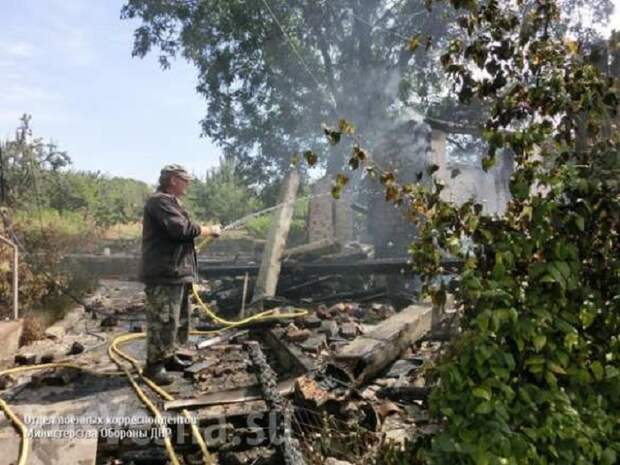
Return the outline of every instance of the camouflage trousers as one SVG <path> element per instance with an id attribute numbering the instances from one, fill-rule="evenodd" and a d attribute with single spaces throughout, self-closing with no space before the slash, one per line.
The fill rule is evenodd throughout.
<path id="1" fill-rule="evenodd" d="M 164 285 L 147 285 L 145 289 L 146 297 L 145 307 L 146 315 L 146 335 L 147 363 L 151 364 L 161 362 L 174 355 L 177 344 L 185 344 L 189 336 L 189 296 L 191 292 L 191 284 Z"/>

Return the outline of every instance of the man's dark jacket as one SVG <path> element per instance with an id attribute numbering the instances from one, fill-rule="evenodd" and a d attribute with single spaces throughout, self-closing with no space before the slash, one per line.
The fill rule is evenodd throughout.
<path id="1" fill-rule="evenodd" d="M 140 271 L 140 280 L 147 284 L 178 284 L 192 282 L 197 271 L 197 259 L 194 244 L 194 238 L 200 235 L 201 229 L 199 224 L 191 222 L 188 214 L 173 195 L 158 191 L 148 198 L 144 208 L 142 246 L 142 257 Z"/>

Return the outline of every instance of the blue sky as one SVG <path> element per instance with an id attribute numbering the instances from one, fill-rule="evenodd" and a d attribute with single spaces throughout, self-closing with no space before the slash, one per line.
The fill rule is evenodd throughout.
<path id="1" fill-rule="evenodd" d="M 202 97 L 195 92 L 196 72 L 186 61 L 176 60 L 170 70 L 162 71 L 154 55 L 141 59 L 131 57 L 133 29 L 137 23 L 119 19 L 122 0 L 2 0 L 2 18 L 0 30 L 0 139 L 12 136 L 21 114 L 31 113 L 34 134 L 54 141 L 72 157 L 75 168 L 140 179 L 149 182 L 155 182 L 162 164 L 179 162 L 201 176 L 208 168 L 217 164 L 221 151 L 207 139 L 200 137 L 199 122 L 206 110 Z"/>
<path id="2" fill-rule="evenodd" d="M 76 169 L 89 170 L 155 182 L 161 165 L 173 162 L 182 163 L 199 176 L 218 163 L 220 150 L 207 139 L 200 137 L 199 122 L 206 110 L 202 97 L 195 93 L 196 71 L 183 60 L 175 60 L 170 70 L 162 71 L 154 54 L 141 59 L 131 57 L 132 37 L 136 22 L 120 21 L 120 10 L 124 0 L 2 0 L 2 20 L 0 26 L 0 138 L 5 139 L 13 134 L 22 113 L 32 114 L 32 126 L 35 134 L 55 142 L 72 157 Z M 611 27 L 620 25 L 620 0 L 615 0 L 616 10 L 610 23 Z"/>

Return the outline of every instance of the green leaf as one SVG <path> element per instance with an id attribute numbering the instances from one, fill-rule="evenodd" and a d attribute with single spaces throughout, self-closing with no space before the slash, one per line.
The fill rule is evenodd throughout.
<path id="1" fill-rule="evenodd" d="M 533 340 L 534 347 L 537 352 L 539 352 L 545 345 L 547 341 L 547 339 L 545 335 L 536 335 Z"/>
<path id="2" fill-rule="evenodd" d="M 617 454 L 612 448 L 608 447 L 603 451 L 603 452 L 601 456 L 601 465 L 613 465 L 617 463 Z"/>
<path id="3" fill-rule="evenodd" d="M 475 397 L 483 399 L 487 401 L 491 399 L 491 394 L 490 390 L 485 387 L 480 386 L 475 388 L 472 391 L 472 393 Z"/>
<path id="4" fill-rule="evenodd" d="M 581 322 L 584 329 L 588 328 L 593 322 L 597 316 L 599 310 L 590 303 L 586 303 L 586 305 L 581 308 L 579 314 L 579 318 Z"/>
<path id="5" fill-rule="evenodd" d="M 564 347 L 565 347 L 569 350 L 570 350 L 577 345 L 579 340 L 578 335 L 577 333 L 573 332 L 569 333 L 567 333 L 564 338 Z"/>
<path id="6" fill-rule="evenodd" d="M 566 281 L 563 275 L 558 266 L 555 262 L 552 262 L 547 265 L 547 270 L 552 277 L 554 281 L 555 282 L 559 284 L 562 288 L 566 288 Z"/>
<path id="7" fill-rule="evenodd" d="M 488 401 L 484 401 L 477 406 L 475 410 L 475 413 L 482 414 L 487 414 L 493 411 L 493 407 L 492 403 Z"/>
<path id="8" fill-rule="evenodd" d="M 355 128 L 351 123 L 346 120 L 342 118 L 341 118 L 338 125 L 339 127 L 339 132 L 345 134 L 352 134 L 355 132 Z"/>
<path id="9" fill-rule="evenodd" d="M 410 38 L 408 43 L 408 47 L 411 52 L 413 52 L 418 48 L 420 43 L 420 39 L 419 35 L 415 35 Z"/>
<path id="10" fill-rule="evenodd" d="M 595 379 L 600 382 L 604 377 L 605 375 L 605 371 L 603 365 L 598 361 L 594 361 L 591 366 L 591 370 Z"/>
<path id="11" fill-rule="evenodd" d="M 482 167 L 485 172 L 486 172 L 495 165 L 495 158 L 487 157 L 486 157 L 482 159 Z"/>
<path id="12" fill-rule="evenodd" d="M 553 362 L 549 362 L 547 365 L 550 371 L 556 374 L 566 374 L 566 371 L 559 365 Z"/>
<path id="13" fill-rule="evenodd" d="M 556 386 L 557 384 L 557 379 L 555 375 L 550 371 L 546 371 L 544 375 L 545 379 L 550 386 Z"/>
<path id="14" fill-rule="evenodd" d="M 585 229 L 584 219 L 582 216 L 578 215 L 576 215 L 575 220 L 575 222 L 579 230 L 583 232 Z"/>
<path id="15" fill-rule="evenodd" d="M 525 360 L 525 365 L 543 365 L 545 362 L 545 358 L 541 355 L 534 355 L 536 356 L 532 356 Z"/>
<path id="16" fill-rule="evenodd" d="M 618 377 L 620 377 L 620 369 L 617 368 L 611 365 L 606 365 L 605 369 L 606 373 L 606 379 L 610 379 Z"/>
<path id="17" fill-rule="evenodd" d="M 310 166 L 314 166 L 317 163 L 318 159 L 316 153 L 310 150 L 308 150 L 303 153 L 304 158 Z"/>

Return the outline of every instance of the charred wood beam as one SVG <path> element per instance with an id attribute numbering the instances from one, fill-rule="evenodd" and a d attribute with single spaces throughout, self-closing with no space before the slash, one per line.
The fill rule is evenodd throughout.
<path id="1" fill-rule="evenodd" d="M 245 402 L 255 400 L 263 399 L 262 389 L 258 386 L 249 386 L 251 387 L 216 392 L 188 399 L 181 399 L 164 402 L 164 410 L 176 410 L 190 408 Z M 279 394 L 284 396 L 293 392 L 296 378 L 277 383 L 276 389 Z"/>
<path id="2" fill-rule="evenodd" d="M 288 343 L 284 338 L 284 331 L 278 328 L 264 330 L 257 334 L 269 349 L 271 354 L 277 359 L 277 363 L 286 370 L 289 375 L 294 376 L 299 376 L 315 368 L 314 362 L 293 344 Z"/>
<path id="3" fill-rule="evenodd" d="M 431 329 L 432 311 L 432 305 L 412 305 L 380 323 L 377 327 L 367 334 L 359 336 L 341 350 L 335 357 L 335 362 L 349 370 L 357 386 L 362 385 L 375 377 L 393 362 L 409 347 L 421 339 Z"/>
<path id="4" fill-rule="evenodd" d="M 309 275 L 344 274 L 358 273 L 363 274 L 369 273 L 386 274 L 399 274 L 410 275 L 414 274 L 411 263 L 407 257 L 400 258 L 370 259 L 326 263 L 320 262 L 304 263 L 283 261 L 281 265 L 281 274 L 290 273 Z M 114 256 L 108 257 L 83 254 L 75 254 L 64 258 L 69 262 L 84 266 L 87 271 L 101 277 L 122 276 L 126 279 L 137 279 L 139 258 L 134 256 Z M 219 261 L 199 259 L 198 272 L 202 278 L 212 278 L 244 276 L 247 271 L 252 277 L 258 273 L 259 267 L 256 263 L 238 264 L 223 263 Z M 456 260 L 444 260 L 443 265 L 445 272 L 454 272 L 461 268 L 462 263 Z"/>
<path id="5" fill-rule="evenodd" d="M 331 280 L 337 275 L 326 275 L 328 276 L 323 276 L 291 286 L 280 291 L 278 291 L 278 295 L 286 296 L 297 293 L 301 290 L 305 290 L 309 287 L 318 285 Z"/>
<path id="6" fill-rule="evenodd" d="M 293 413 L 290 405 L 279 393 L 277 387 L 277 375 L 268 363 L 258 341 L 248 341 L 246 345 L 253 363 L 257 370 L 257 376 L 262 389 L 264 398 L 271 409 L 282 415 L 283 421 L 280 442 L 279 446 L 281 450 L 285 465 L 305 465 L 305 460 L 303 456 L 300 452 L 300 447 L 299 443 L 292 435 L 292 417 Z"/>
<path id="7" fill-rule="evenodd" d="M 451 121 L 443 120 L 435 118 L 426 117 L 424 120 L 432 129 L 440 130 L 446 133 L 453 134 L 466 134 L 476 136 L 480 136 L 482 132 L 480 127 L 467 125 L 462 124 Z"/>
<path id="8" fill-rule="evenodd" d="M 388 292 L 386 287 L 378 287 L 365 290 L 349 292 L 338 293 L 319 298 L 312 299 L 314 303 L 324 303 L 337 301 L 354 300 L 358 301 L 363 300 L 370 298 L 379 298 L 385 296 Z"/>
<path id="9" fill-rule="evenodd" d="M 283 256 L 287 258 L 294 258 L 299 259 L 303 257 L 314 257 L 318 258 L 322 255 L 338 252 L 340 249 L 340 244 L 333 239 L 323 239 L 299 246 L 287 249 L 284 251 Z"/>
<path id="10" fill-rule="evenodd" d="M 431 389 L 427 387 L 407 386 L 401 386 L 399 387 L 388 387 L 378 390 L 376 396 L 383 398 L 388 398 L 395 401 L 424 401 L 427 399 Z"/>
<path id="11" fill-rule="evenodd" d="M 323 263 L 292 263 L 282 262 L 281 273 L 291 273 L 311 275 L 332 274 L 370 273 L 387 274 L 398 274 L 411 275 L 415 274 L 411 264 L 407 258 L 387 258 L 383 259 L 362 260 L 351 262 Z M 199 260 L 199 274 L 205 278 L 212 278 L 226 276 L 243 276 L 246 272 L 252 275 L 257 274 L 258 268 L 257 264 L 236 265 L 220 265 L 206 264 Z M 442 264 L 447 273 L 459 270 L 462 264 L 456 260 L 447 260 Z"/>

